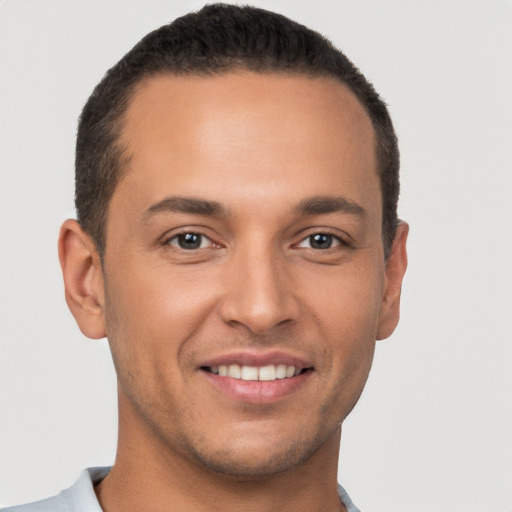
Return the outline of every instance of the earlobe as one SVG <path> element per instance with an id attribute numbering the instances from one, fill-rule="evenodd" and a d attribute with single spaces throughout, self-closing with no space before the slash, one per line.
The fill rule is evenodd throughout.
<path id="1" fill-rule="evenodd" d="M 104 282 L 100 259 L 94 243 L 88 234 L 84 232 L 78 222 L 70 219 L 64 222 L 61 228 L 58 245 L 60 262 L 64 278 L 66 302 L 80 329 L 85 336 L 94 339 L 106 337 L 104 314 Z"/>
<path id="2" fill-rule="evenodd" d="M 400 315 L 400 299 L 402 283 L 407 266 L 407 256 L 406 245 L 409 228 L 408 224 L 401 221 L 397 228 L 390 254 L 386 262 L 385 271 L 385 287 L 381 305 L 380 315 L 377 336 L 378 340 L 387 338 L 392 334 L 398 323 Z"/>

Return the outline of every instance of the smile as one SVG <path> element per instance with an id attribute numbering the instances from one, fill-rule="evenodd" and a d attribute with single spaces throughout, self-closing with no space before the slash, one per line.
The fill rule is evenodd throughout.
<path id="1" fill-rule="evenodd" d="M 300 368 L 292 365 L 282 364 L 271 364 L 264 366 L 252 366 L 236 364 L 229 365 L 207 366 L 201 368 L 215 375 L 248 381 L 271 381 L 283 379 L 288 379 L 294 377 L 307 370 L 307 368 Z"/>
<path id="2" fill-rule="evenodd" d="M 245 404 L 265 404 L 274 403 L 294 394 L 304 387 L 316 371 L 313 362 L 283 351 L 273 350 L 258 352 L 247 350 L 243 350 L 215 356 L 208 360 L 202 361 L 198 367 L 200 373 L 212 387 L 226 397 Z"/>

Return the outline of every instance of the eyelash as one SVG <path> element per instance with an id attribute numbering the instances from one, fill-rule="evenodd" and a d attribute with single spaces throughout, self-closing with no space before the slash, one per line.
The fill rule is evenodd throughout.
<path id="1" fill-rule="evenodd" d="M 212 241 L 208 236 L 202 233 L 193 231 L 184 231 L 164 240 L 163 245 L 170 246 L 182 251 L 190 252 L 208 248 L 219 248 L 221 246 Z M 327 231 L 317 231 L 310 234 L 303 238 L 295 247 L 321 251 L 327 251 L 327 250 L 342 246 L 349 247 L 351 243 L 337 235 L 326 230 Z M 301 245 L 309 240 L 311 244 L 313 237 L 327 236 L 331 243 L 329 247 L 325 248 L 313 247 L 305 247 Z M 185 248 L 180 245 L 180 237 L 182 240 L 186 237 L 199 237 L 199 247 Z M 201 247 L 205 241 L 209 241 L 210 243 L 208 247 Z M 331 244 L 335 242 L 335 246 Z"/>

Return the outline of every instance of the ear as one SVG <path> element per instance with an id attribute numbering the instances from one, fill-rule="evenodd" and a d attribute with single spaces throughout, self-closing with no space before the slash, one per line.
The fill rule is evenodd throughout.
<path id="1" fill-rule="evenodd" d="M 391 250 L 385 265 L 385 283 L 384 292 L 381 304 L 381 308 L 377 336 L 378 340 L 387 338 L 392 334 L 398 324 L 400 313 L 400 299 L 402 283 L 407 266 L 407 258 L 406 245 L 409 228 L 408 224 L 401 221 L 398 226 L 396 231 Z"/>
<path id="2" fill-rule="evenodd" d="M 60 262 L 64 278 L 66 302 L 80 329 L 85 336 L 94 339 L 106 337 L 104 313 L 104 280 L 101 265 L 101 260 L 92 239 L 86 234 L 76 220 L 66 220 L 61 227 L 58 246 Z"/>

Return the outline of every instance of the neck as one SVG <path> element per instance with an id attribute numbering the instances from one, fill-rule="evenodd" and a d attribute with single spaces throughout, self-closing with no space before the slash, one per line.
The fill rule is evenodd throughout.
<path id="1" fill-rule="evenodd" d="M 100 504 L 105 512 L 138 511 L 167 512 L 187 510 L 198 512 L 210 512 L 218 508 L 225 512 L 243 511 L 250 512 L 338 512 L 345 509 L 338 498 L 337 489 L 337 470 L 341 428 L 337 429 L 311 457 L 301 464 L 274 474 L 243 476 L 220 474 L 206 467 L 192 456 L 169 447 L 155 434 L 149 426 L 135 420 L 126 408 L 120 407 L 118 449 L 115 463 L 110 473 L 95 489 Z"/>

